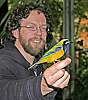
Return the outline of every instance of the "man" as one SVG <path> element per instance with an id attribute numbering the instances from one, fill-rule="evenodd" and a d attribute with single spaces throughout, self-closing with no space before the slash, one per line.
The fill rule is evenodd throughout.
<path id="1" fill-rule="evenodd" d="M 35 60 L 35 58 L 44 48 L 46 42 L 47 32 L 47 20 L 46 15 L 41 8 L 37 7 L 35 7 L 35 8 L 29 5 L 24 5 L 17 7 L 13 12 L 10 17 L 7 26 L 7 28 L 10 34 L 10 40 L 6 41 L 4 46 L 5 47 L 0 50 L 0 100 L 54 100 L 54 99 L 56 92 L 54 88 L 63 88 L 67 86 L 69 81 L 70 77 L 69 73 L 65 70 L 65 68 L 69 63 L 70 65 L 71 59 L 69 58 L 67 58 L 61 62 L 58 62 L 54 64 L 48 68 L 42 73 L 41 74 L 42 66 L 37 66 L 36 69 L 32 69 L 28 70 L 28 68 L 32 65 Z M 11 40 L 15 39 L 15 41 L 14 42 Z"/>

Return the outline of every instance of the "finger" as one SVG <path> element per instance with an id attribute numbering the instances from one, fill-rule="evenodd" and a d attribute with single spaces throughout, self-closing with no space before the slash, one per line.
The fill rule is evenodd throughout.
<path id="1" fill-rule="evenodd" d="M 71 59 L 69 58 L 67 58 L 59 63 L 58 62 L 53 66 L 56 66 L 56 70 L 57 68 L 59 70 L 64 68 L 71 63 Z"/>
<path id="2" fill-rule="evenodd" d="M 62 69 L 71 63 L 71 59 L 70 58 L 66 58 L 66 59 L 60 62 L 58 62 L 52 65 L 51 67 L 47 68 L 45 72 L 44 72 L 47 76 L 51 76 L 57 72 L 58 70 Z"/>
<path id="3" fill-rule="evenodd" d="M 62 69 L 60 70 L 53 75 L 51 76 L 45 76 L 46 79 L 48 84 L 52 85 L 53 84 L 59 79 L 64 76 L 65 70 L 66 69 Z"/>
<path id="4" fill-rule="evenodd" d="M 60 83 L 59 88 L 62 88 L 67 87 L 70 79 L 70 74 L 67 79 L 61 84 Z"/>
<path id="5" fill-rule="evenodd" d="M 69 75 L 67 71 L 66 70 L 64 76 L 56 81 L 53 85 L 54 87 L 58 87 L 59 85 L 63 84 L 64 81 L 68 79 Z"/>

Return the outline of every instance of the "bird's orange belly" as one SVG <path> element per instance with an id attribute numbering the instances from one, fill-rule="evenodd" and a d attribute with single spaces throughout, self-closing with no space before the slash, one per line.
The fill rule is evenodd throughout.
<path id="1" fill-rule="evenodd" d="M 62 49 L 60 50 L 54 54 L 50 55 L 52 56 L 47 59 L 49 63 L 50 62 L 53 62 L 58 59 L 62 57 L 64 54 L 64 50 Z"/>

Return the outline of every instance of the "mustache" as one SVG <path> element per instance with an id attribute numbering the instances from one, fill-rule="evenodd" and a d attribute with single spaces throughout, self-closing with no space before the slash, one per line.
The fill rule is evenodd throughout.
<path id="1" fill-rule="evenodd" d="M 29 41 L 32 40 L 39 40 L 45 42 L 47 41 L 40 37 L 32 37 L 34 38 L 30 38 Z"/>

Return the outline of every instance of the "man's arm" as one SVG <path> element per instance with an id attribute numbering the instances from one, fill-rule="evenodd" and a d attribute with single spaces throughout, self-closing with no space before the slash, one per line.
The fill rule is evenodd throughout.
<path id="1" fill-rule="evenodd" d="M 66 65 L 62 66 L 63 64 L 61 66 L 61 63 L 57 63 L 51 66 L 50 68 L 46 69 L 47 70 L 43 73 L 43 77 L 41 76 L 34 77 L 32 76 L 28 77 L 24 79 L 15 79 L 14 75 L 13 74 L 12 72 L 11 75 L 7 74 L 9 73 L 7 68 L 6 67 L 6 63 L 1 62 L 0 65 L 1 66 L 0 69 L 2 73 L 0 73 L 0 100 L 35 100 L 36 97 L 36 100 L 41 100 L 45 99 L 46 100 L 50 100 L 50 99 L 46 97 L 49 97 L 50 94 L 52 94 L 51 98 L 52 97 L 54 97 L 56 93 L 54 93 L 53 89 L 48 86 L 47 84 L 48 82 L 48 84 L 53 86 L 55 87 L 62 88 L 60 87 L 61 85 L 62 83 L 63 88 L 64 87 L 68 84 L 68 80 L 67 80 L 63 82 L 64 78 L 62 77 L 66 77 L 65 71 L 61 69 L 63 69 Z M 58 86 L 58 82 L 61 83 Z M 59 71 L 62 70 L 61 72 Z M 61 74 L 62 71 L 62 76 Z M 56 74 L 53 73 L 58 73 Z M 48 95 L 46 94 L 49 93 Z M 5 73 L 6 71 L 7 73 Z M 68 74 L 67 76 L 69 76 Z M 46 79 L 46 81 L 44 80 Z M 47 83 L 45 82 L 47 81 Z M 45 79 L 44 78 L 45 76 Z M 58 78 L 55 78 L 56 77 Z M 60 79 L 62 80 L 59 80 Z M 53 100 L 53 98 L 52 99 Z"/>
<path id="2" fill-rule="evenodd" d="M 22 77 L 18 70 L 22 70 L 25 69 L 21 66 L 22 67 L 19 67 L 23 69 L 17 69 L 19 68 L 13 64 L 15 62 L 11 59 L 6 57 L 2 58 L 0 60 L 0 100 L 36 100 L 34 99 L 39 100 L 53 100 L 53 99 L 55 96 L 56 92 L 54 92 L 50 93 L 45 96 L 42 95 L 41 90 L 41 85 L 42 75 L 38 76 L 34 77 L 36 76 L 31 76 L 27 75 L 27 77 L 23 77 L 22 79 Z M 15 66 L 15 71 L 14 69 Z"/>
<path id="3" fill-rule="evenodd" d="M 42 97 L 42 95 L 40 89 L 41 76 L 37 76 L 39 77 L 30 77 L 26 79 L 17 80 L 11 79 L 10 80 L 10 76 L 8 79 L 4 78 L 1 80 L 0 81 L 0 100 L 35 100 L 36 97 L 36 100 L 43 100 Z"/>

